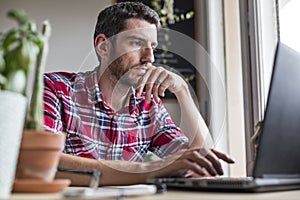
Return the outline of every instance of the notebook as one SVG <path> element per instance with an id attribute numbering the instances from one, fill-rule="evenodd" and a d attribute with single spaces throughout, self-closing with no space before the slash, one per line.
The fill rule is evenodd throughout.
<path id="1" fill-rule="evenodd" d="M 273 69 L 264 120 L 258 143 L 257 153 L 253 170 L 253 177 L 221 177 L 199 178 L 163 178 L 149 179 L 148 183 L 166 184 L 168 188 L 177 188 L 193 190 L 225 191 L 252 192 L 275 191 L 296 189 L 300 189 L 300 155 L 299 151 L 300 143 L 300 54 L 279 41 L 274 58 Z"/>

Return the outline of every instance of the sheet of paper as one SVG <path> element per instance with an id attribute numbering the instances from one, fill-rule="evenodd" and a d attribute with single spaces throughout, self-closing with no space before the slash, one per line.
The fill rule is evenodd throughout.
<path id="1" fill-rule="evenodd" d="M 63 191 L 62 195 L 67 198 L 81 197 L 87 199 L 91 199 L 112 197 L 133 196 L 145 195 L 149 195 L 157 193 L 157 186 L 155 185 L 137 184 L 139 185 L 120 186 L 100 187 L 95 189 L 91 188 L 86 188 L 82 189 L 76 188 L 69 188 Z"/>

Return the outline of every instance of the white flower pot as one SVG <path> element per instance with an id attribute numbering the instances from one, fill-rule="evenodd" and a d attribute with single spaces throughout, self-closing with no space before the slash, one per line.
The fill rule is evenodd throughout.
<path id="1" fill-rule="evenodd" d="M 0 199 L 4 199 L 9 198 L 12 188 L 15 176 L 16 169 L 19 152 L 20 144 L 22 136 L 24 121 L 25 118 L 27 101 L 25 97 L 17 93 L 6 91 L 0 91 Z"/>

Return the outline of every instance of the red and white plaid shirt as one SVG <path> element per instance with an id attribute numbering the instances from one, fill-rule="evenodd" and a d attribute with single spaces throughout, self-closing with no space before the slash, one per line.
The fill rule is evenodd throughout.
<path id="1" fill-rule="evenodd" d="M 133 89 L 129 105 L 119 111 L 115 111 L 104 102 L 98 83 L 97 68 L 95 70 L 83 73 L 68 73 L 64 72 L 48 73 L 44 75 L 45 86 L 44 93 L 44 116 L 45 130 L 56 133 L 65 132 L 66 136 L 65 153 L 89 158 L 111 160 L 143 161 L 148 149 L 160 157 L 173 153 L 188 146 L 188 139 L 174 123 L 167 111 L 161 102 L 157 103 L 152 99 L 148 105 L 143 94 L 141 98 L 136 98 Z"/>

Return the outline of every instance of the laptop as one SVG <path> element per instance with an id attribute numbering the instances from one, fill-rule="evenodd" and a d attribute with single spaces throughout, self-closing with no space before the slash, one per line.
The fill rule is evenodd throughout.
<path id="1" fill-rule="evenodd" d="M 274 59 L 273 69 L 264 121 L 259 138 L 257 152 L 253 172 L 253 177 L 220 177 L 198 178 L 157 178 L 148 180 L 149 183 L 164 184 L 169 188 L 175 188 L 203 191 L 253 192 L 276 191 L 285 190 L 300 189 L 300 154 L 299 150 L 300 144 L 300 54 L 282 43 L 278 42 Z"/>

